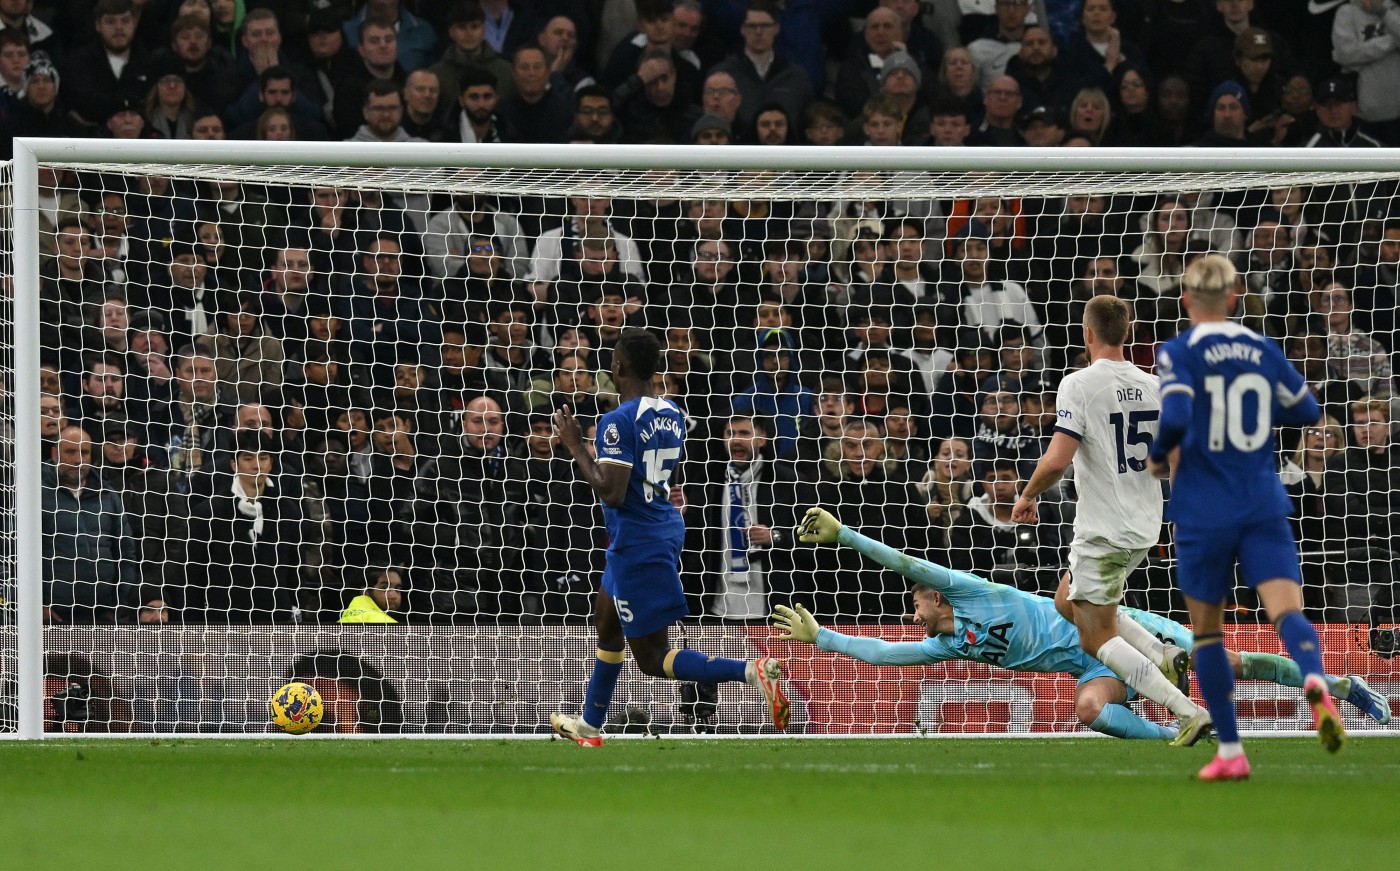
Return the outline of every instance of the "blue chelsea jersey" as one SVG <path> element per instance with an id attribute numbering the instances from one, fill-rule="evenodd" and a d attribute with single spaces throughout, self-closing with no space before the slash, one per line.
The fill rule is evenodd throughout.
<path id="1" fill-rule="evenodd" d="M 1273 341 L 1235 322 L 1201 324 L 1164 344 L 1157 355 L 1164 419 L 1152 454 L 1159 458 L 1178 443 L 1181 451 L 1167 515 L 1180 524 L 1217 526 L 1223 523 L 1245 523 L 1287 515 L 1291 507 L 1277 473 L 1274 428 L 1280 425 L 1300 426 L 1315 423 L 1320 412 L 1303 379 Z"/>
<path id="2" fill-rule="evenodd" d="M 675 472 L 681 462 L 686 428 L 684 417 L 678 407 L 668 400 L 655 397 L 643 397 L 626 402 L 600 418 L 596 437 L 597 461 L 602 464 L 622 465 L 632 469 L 623 505 L 617 508 L 602 507 L 612 550 L 634 544 L 683 538 L 685 527 L 680 511 L 670 503 L 670 490 Z"/>

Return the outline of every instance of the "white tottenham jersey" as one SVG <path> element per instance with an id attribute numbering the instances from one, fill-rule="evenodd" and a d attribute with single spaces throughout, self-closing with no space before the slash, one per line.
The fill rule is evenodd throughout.
<path id="1" fill-rule="evenodd" d="M 1147 451 L 1157 433 L 1161 407 L 1157 380 L 1130 362 L 1099 360 L 1083 370 L 1071 374 L 1062 381 L 1057 396 L 1057 430 L 1080 441 L 1073 463 L 1075 484 L 1078 492 L 1075 539 L 1126 549 L 1148 548 L 1158 541 L 1164 511 L 1161 484 L 1147 469 Z"/>

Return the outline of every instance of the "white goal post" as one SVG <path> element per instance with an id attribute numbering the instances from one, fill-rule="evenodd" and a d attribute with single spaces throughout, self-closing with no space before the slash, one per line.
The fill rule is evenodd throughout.
<path id="1" fill-rule="evenodd" d="M 1073 295 L 1093 282 L 1079 271 L 1101 258 L 1099 247 L 1084 242 L 1094 232 L 1134 240 L 1101 255 L 1145 275 L 1169 260 L 1190 257 L 1188 238 L 1233 257 L 1246 277 L 1265 275 L 1256 289 L 1260 308 L 1253 315 L 1283 340 L 1306 322 L 1314 272 L 1290 258 L 1277 281 L 1252 266 L 1254 225 L 1268 220 L 1290 231 L 1289 257 L 1302 248 L 1326 248 L 1341 275 L 1344 259 L 1348 278 L 1361 266 L 1372 266 L 1389 221 L 1397 221 L 1397 247 L 1400 251 L 1400 209 L 1390 212 L 1400 181 L 1400 150 L 1280 149 L 777 148 L 750 146 L 473 145 L 16 139 L 10 179 L 0 166 L 0 249 L 0 279 L 13 279 L 12 305 L 5 329 L 14 341 L 4 360 L 11 404 L 2 417 L 12 424 L 0 481 L 14 521 L 4 523 L 0 554 L 9 578 L 0 578 L 0 593 L 12 591 L 12 626 L 0 619 L 0 704 L 14 711 L 11 718 L 0 717 L 0 737 L 42 738 L 46 733 L 46 655 L 92 655 L 104 662 L 106 689 L 85 686 L 84 693 L 106 692 L 129 709 L 121 734 L 179 731 L 221 733 L 266 731 L 255 715 L 293 657 L 329 650 L 376 664 L 384 683 L 394 684 L 396 733 L 468 735 L 539 734 L 552 705 L 577 706 L 591 648 L 587 629 L 572 610 L 565 620 L 537 602 L 503 595 L 488 607 L 483 586 L 472 589 L 471 613 L 436 610 L 443 601 L 462 601 L 414 589 L 421 622 L 406 612 L 401 627 L 338 626 L 329 610 L 325 619 L 306 617 L 306 600 L 293 590 L 287 609 L 296 621 L 246 619 L 242 621 L 189 619 L 169 625 L 124 622 L 46 626 L 44 510 L 42 469 L 54 447 L 40 438 L 41 370 L 60 349 L 79 368 L 58 372 L 66 379 L 87 378 L 84 348 L 53 348 L 45 344 L 58 327 L 41 312 L 41 267 L 53 252 L 41 249 L 41 213 L 51 208 L 41 200 L 40 169 L 68 172 L 85 200 L 101 203 L 111 179 L 159 176 L 180 181 L 189 193 L 219 181 L 284 188 L 309 196 L 312 190 L 373 191 L 405 201 L 437 202 L 435 198 L 506 196 L 538 205 L 524 229 L 514 226 L 513 278 L 542 295 L 557 275 L 538 272 L 546 226 L 563 226 L 556 248 L 575 231 L 583 248 L 595 241 L 587 216 L 571 232 L 570 198 L 681 204 L 668 212 L 659 207 L 626 226 L 634 232 L 627 237 L 608 223 L 604 230 L 608 255 L 625 258 L 626 244 L 639 243 L 646 252 L 665 251 L 677 261 L 667 274 L 682 275 L 707 239 L 717 242 L 713 257 L 741 261 L 738 284 L 753 281 L 752 294 L 740 293 L 741 303 L 686 301 L 652 272 L 635 274 L 653 308 L 671 309 L 650 321 L 644 304 L 627 297 L 628 317 L 653 328 L 689 328 L 696 353 L 714 352 L 713 373 L 721 374 L 720 358 L 726 360 L 724 386 L 702 396 L 707 412 L 691 409 L 710 451 L 723 453 L 731 398 L 740 396 L 770 333 L 755 336 L 748 309 L 769 299 L 789 317 L 804 304 L 784 295 L 781 258 L 811 257 L 808 240 L 824 241 L 820 302 L 835 314 L 820 326 L 778 326 L 777 346 L 793 356 L 794 378 L 809 387 L 810 402 L 833 392 L 850 407 L 836 415 L 835 429 L 823 432 L 819 409 L 791 416 L 792 433 L 785 435 L 782 409 L 761 423 L 770 430 L 769 452 L 786 437 L 807 464 L 796 467 L 790 492 L 851 500 L 825 506 L 854 519 L 860 515 L 859 490 L 850 489 L 841 448 L 846 441 L 879 440 L 881 470 L 898 461 L 901 492 L 910 493 L 913 520 L 881 520 L 883 531 L 900 535 L 927 519 L 943 542 L 935 547 L 925 535 L 918 546 L 937 560 L 950 550 L 945 509 L 930 511 L 939 491 L 930 469 L 931 449 L 938 441 L 975 443 L 978 423 L 971 418 L 942 432 L 936 377 L 970 352 L 977 378 L 960 399 L 975 416 L 988 395 L 1006 391 L 1004 374 L 1026 395 L 1016 406 L 1016 422 L 1030 421 L 1027 439 L 1039 438 L 1054 380 L 1075 362 L 1077 316 Z M 695 501 L 702 480 L 691 476 L 687 520 L 699 549 L 688 578 L 697 578 L 693 619 L 685 623 L 680 639 L 707 651 L 748 658 L 760 652 L 793 657 L 798 731 L 810 734 L 1071 734 L 1079 728 L 1066 694 L 1072 695 L 1074 683 L 1041 675 L 1015 680 L 982 664 L 955 664 L 901 672 L 854 666 L 808 648 L 775 641 L 757 617 L 772 603 L 808 594 L 830 597 L 824 620 L 905 641 L 918 635 L 894 625 L 901 588 L 863 574 L 857 584 L 886 584 L 882 589 L 826 590 L 813 577 L 840 567 L 799 554 L 787 565 L 785 587 L 774 581 L 749 606 L 726 604 L 735 568 L 712 570 L 702 549 L 719 539 L 719 560 L 738 553 L 722 479 L 712 506 Z M 1306 542 L 1304 550 L 1318 566 L 1316 603 L 1334 617 L 1325 636 L 1331 670 L 1364 673 L 1378 690 L 1400 696 L 1400 662 L 1371 654 L 1364 632 L 1372 625 L 1393 625 L 1400 610 L 1400 582 L 1377 580 L 1359 583 L 1371 606 L 1347 608 L 1347 582 L 1327 588 L 1337 578 L 1322 571 L 1328 561 L 1350 565 L 1349 545 L 1329 538 Z M 980 301 L 947 271 L 974 238 L 1007 245 L 1025 277 L 1014 271 L 1000 275 L 1001 292 L 1014 284 L 1019 296 Z M 669 687 L 660 689 L 629 667 L 614 703 L 624 721 L 685 734 L 688 724 L 677 711 L 686 705 Z M 997 572 L 996 578 L 1043 591 L 1046 577 L 1057 576 L 1067 537 L 1054 547 L 1040 547 L 1043 562 L 1027 566 L 1025 555 L 991 556 L 1001 546 L 970 537 L 968 568 Z M 1305 710 L 1292 705 L 1297 692 L 1247 683 L 1239 696 L 1254 708 L 1242 712 L 1242 724 L 1251 732 L 1292 732 L 1304 727 Z M 774 235 L 753 237 L 755 223 L 726 212 L 715 218 L 718 234 L 685 235 L 669 229 L 642 237 L 637 228 L 687 221 L 686 204 L 744 201 L 743 218 L 786 216 Z M 725 688 L 713 728 L 724 734 L 760 734 L 761 711 L 754 700 Z M 1149 247 L 1159 204 L 1189 197 L 1182 251 L 1162 253 Z M 1336 361 L 1337 350 L 1326 351 L 1339 379 L 1369 377 L 1376 390 L 1360 390 L 1388 404 L 1393 394 L 1389 360 L 1398 332 L 1383 336 L 1384 374 Z M 1169 540 L 1164 539 L 1151 581 L 1145 581 L 1140 604 L 1171 608 Z M 907 218 L 917 223 L 918 268 L 885 282 L 876 276 L 899 265 L 900 225 Z M 1164 331 L 1175 314 L 1170 302 L 1175 285 L 1168 281 L 1152 291 L 1154 307 L 1137 306 L 1138 318 Z M 564 320 L 540 321 L 531 337 L 545 358 L 562 368 L 556 341 L 574 325 Z M 923 428 L 923 446 L 908 455 L 884 454 L 897 437 L 908 453 L 912 439 L 885 425 L 896 415 Z M 925 387 L 875 388 L 862 368 L 870 366 L 914 381 L 929 373 Z M 183 688 L 198 668 L 207 668 L 220 687 L 218 700 L 188 695 Z M 1097 200 L 1098 222 L 1056 222 L 1070 199 Z M 259 279 L 277 243 L 242 239 L 259 265 L 244 269 Z M 422 236 L 435 207 L 404 205 L 408 230 Z M 717 320 L 712 310 L 727 304 L 745 311 L 728 315 L 737 325 L 724 334 L 699 327 Z M 530 398 L 529 412 L 548 407 L 560 390 L 551 369 L 544 378 L 540 403 Z M 1244 625 L 1231 638 L 1239 644 L 1272 645 L 1268 635 Z M 457 557 L 478 546 L 458 530 L 443 547 Z M 159 244 L 160 267 L 166 268 L 180 242 L 177 232 Z M 1014 374 L 1001 355 L 1014 347 L 1025 347 L 1029 355 Z M 981 482 L 967 482 L 957 512 L 985 494 Z M 1400 734 L 1396 727 L 1373 729 L 1350 709 L 1347 724 L 1375 734 Z M 348 264 L 375 257 L 360 240 L 344 252 Z M 873 253 L 863 265 L 874 271 L 864 283 L 854 274 L 863 264 L 856 252 L 864 241 Z M 990 454 L 969 457 L 990 466 L 1004 446 L 992 432 Z M 1271 190 L 1301 190 L 1302 206 L 1284 199 L 1272 201 Z M 530 430 L 522 413 L 512 436 L 523 446 Z M 448 263 L 457 239 L 447 251 L 420 251 L 424 263 L 434 256 Z M 452 261 L 423 279 L 440 282 L 460 261 Z M 885 348 L 869 336 L 881 324 L 892 339 Z M 930 338 L 920 345 L 914 338 L 926 312 Z M 747 329 L 744 346 L 722 347 L 711 342 L 730 342 Z M 86 335 L 104 328 L 100 319 L 80 325 Z M 863 296 L 877 286 L 892 294 L 889 299 Z M 1336 405 L 1344 415 L 1358 395 L 1349 395 Z M 1065 494 L 1064 520 L 1073 514 L 1073 497 Z M 194 566 L 194 558 L 166 556 L 161 559 Z M 255 663 L 246 674 L 235 674 L 239 661 Z M 838 371 L 831 361 L 845 359 L 848 370 Z M 815 269 L 788 283 L 808 282 Z M 1189 223 L 1208 212 L 1213 216 L 1199 225 Z M 991 202 L 987 214 L 977 211 L 982 200 Z M 248 280 L 233 279 L 241 290 L 251 286 Z M 293 566 L 294 576 L 306 575 L 305 566 Z M 980 363 L 979 353 L 991 355 L 992 364 Z M 593 301 L 581 298 L 574 309 L 585 308 Z M 1043 272 L 1036 259 L 1056 266 Z M 483 313 L 483 332 L 494 314 Z M 391 392 L 392 382 L 372 387 Z M 116 720 L 115 705 L 103 716 Z M 1004 218 L 1005 239 L 996 238 Z M 375 376 L 367 375 L 366 396 Z M 171 347 L 172 362 L 182 349 Z M 878 537 L 882 528 L 864 528 Z"/>

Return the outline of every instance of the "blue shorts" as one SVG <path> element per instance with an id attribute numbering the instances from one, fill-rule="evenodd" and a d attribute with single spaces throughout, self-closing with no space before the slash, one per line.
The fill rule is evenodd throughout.
<path id="1" fill-rule="evenodd" d="M 669 626 L 688 615 L 689 608 L 684 595 L 679 572 L 679 565 L 683 539 L 676 539 L 641 543 L 620 549 L 607 550 L 602 588 L 613 599 L 625 637 L 645 637 Z"/>
<path id="2" fill-rule="evenodd" d="M 1214 527 L 1185 529 L 1177 523 L 1177 586 L 1188 597 L 1207 603 L 1220 603 L 1226 600 L 1234 587 L 1234 567 L 1238 560 L 1245 585 L 1252 589 L 1263 582 L 1280 578 L 1302 583 L 1297 546 L 1286 516 L 1239 526 L 1231 524 Z"/>

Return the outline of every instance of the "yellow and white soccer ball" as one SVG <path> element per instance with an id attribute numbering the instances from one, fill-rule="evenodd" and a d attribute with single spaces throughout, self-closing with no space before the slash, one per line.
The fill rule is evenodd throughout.
<path id="1" fill-rule="evenodd" d="M 314 687 L 302 682 L 291 682 L 280 687 L 270 699 L 269 706 L 270 717 L 273 723 L 285 732 L 296 735 L 304 734 L 313 730 L 320 724 L 324 713 L 322 698 Z"/>

